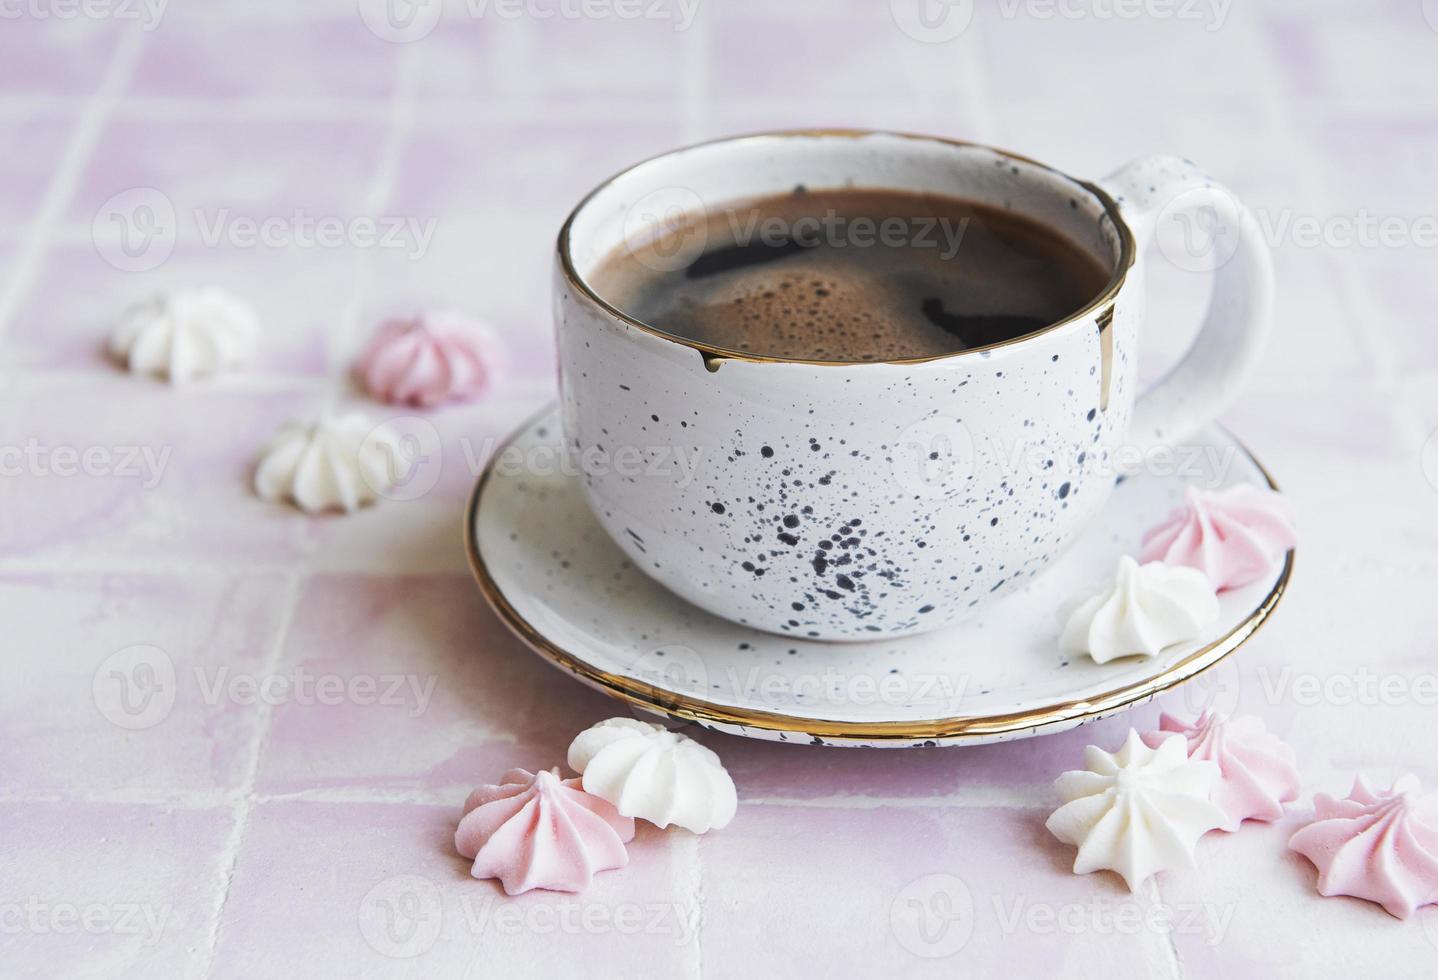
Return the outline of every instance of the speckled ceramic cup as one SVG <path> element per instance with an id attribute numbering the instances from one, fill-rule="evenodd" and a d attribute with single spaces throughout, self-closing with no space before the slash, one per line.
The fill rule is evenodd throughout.
<path id="1" fill-rule="evenodd" d="M 1106 501 L 1115 480 L 1208 422 L 1232 395 L 1256 354 L 1271 315 L 1271 262 L 1254 219 L 1233 197 L 1186 162 L 1164 156 L 1141 159 L 1093 184 L 1012 153 L 942 139 L 880 132 L 806 131 L 753 135 L 703 144 L 645 161 L 605 182 L 578 205 L 559 233 L 555 299 L 563 430 L 598 522 L 638 566 L 693 604 L 733 621 L 796 637 L 844 640 L 898 636 L 950 625 L 1026 583 L 1059 554 Z M 770 359 L 700 344 L 625 314 L 593 286 L 592 273 L 614 249 L 649 242 L 667 217 L 788 191 L 798 183 L 813 188 L 857 186 L 937 193 L 1013 210 L 1065 236 L 1112 271 L 1104 290 L 1069 318 L 994 347 L 885 363 Z M 1168 216 L 1193 231 L 1175 260 L 1213 268 L 1210 309 L 1190 353 L 1163 380 L 1138 396 L 1136 346 L 1151 316 L 1144 308 L 1142 248 Z M 676 262 L 692 256 L 703 243 L 680 242 Z"/>

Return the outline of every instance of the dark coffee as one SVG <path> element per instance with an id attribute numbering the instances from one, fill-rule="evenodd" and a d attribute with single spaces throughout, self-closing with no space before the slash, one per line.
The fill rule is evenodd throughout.
<path id="1" fill-rule="evenodd" d="M 801 186 L 789 194 L 741 202 L 698 219 L 691 217 L 663 229 L 642 246 L 629 243 L 606 258 L 592 278 L 598 292 L 619 309 L 659 330 L 716 347 L 782 358 L 846 361 L 882 360 L 932 356 L 996 344 L 1031 333 L 1077 312 L 1101 293 L 1110 274 L 1096 259 L 1056 231 L 1009 212 L 957 198 L 878 189 L 804 190 Z"/>

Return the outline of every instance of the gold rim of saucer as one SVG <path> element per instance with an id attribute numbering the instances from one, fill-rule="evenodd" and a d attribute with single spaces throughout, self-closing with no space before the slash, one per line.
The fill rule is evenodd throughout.
<path id="1" fill-rule="evenodd" d="M 596 185 L 576 204 L 562 225 L 555 245 L 561 273 L 571 287 L 611 317 L 651 335 L 698 351 L 711 368 L 724 360 L 828 366 L 912 365 L 982 354 L 1027 341 L 1087 319 L 1107 304 L 1113 303 L 1138 255 L 1134 237 L 1115 199 L 1095 182 L 1082 180 L 1056 168 L 1020 154 L 976 142 L 899 131 L 834 128 L 819 128 L 764 131 L 710 139 L 669 150 L 632 164 Z M 919 357 L 872 361 L 826 360 L 778 357 L 724 348 L 688 339 L 650 325 L 624 312 L 605 300 L 577 271 L 572 261 L 571 230 L 578 215 L 597 195 L 619 179 L 651 163 L 673 155 L 708 146 L 778 139 L 823 137 L 857 139 L 874 136 L 886 136 L 985 151 L 1053 174 L 1094 196 L 1103 207 L 1105 215 L 1119 238 L 1120 252 L 1110 279 L 1097 297 L 1072 314 L 1025 335 L 985 346 Z"/>
<path id="2" fill-rule="evenodd" d="M 553 402 L 521 424 L 496 448 L 477 480 L 464 512 L 464 538 L 469 565 L 482 593 L 502 621 L 537 654 L 614 697 L 669 717 L 706 726 L 719 724 L 810 736 L 829 741 L 905 741 L 981 739 L 1068 722 L 1083 723 L 1147 700 L 1206 671 L 1238 648 L 1262 626 L 1284 595 L 1294 567 L 1296 549 L 1287 552 L 1279 578 L 1260 604 L 1236 627 L 1158 675 L 1089 698 L 1058 702 L 1027 711 L 993 715 L 958 716 L 922 722 L 859 722 L 806 718 L 768 711 L 722 705 L 670 691 L 596 668 L 579 656 L 552 643 L 508 603 L 479 551 L 475 521 L 483 493 L 500 455 L 539 419 L 555 411 Z M 1275 479 L 1245 444 L 1228 433 L 1275 491 L 1279 489 Z"/>

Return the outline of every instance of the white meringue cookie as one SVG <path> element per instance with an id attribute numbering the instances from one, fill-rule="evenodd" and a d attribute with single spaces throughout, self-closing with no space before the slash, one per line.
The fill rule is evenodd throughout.
<path id="1" fill-rule="evenodd" d="M 109 345 L 112 355 L 124 362 L 131 372 L 161 375 L 178 384 L 223 371 L 250 357 L 258 332 L 258 320 L 249 306 L 225 291 L 214 288 L 176 291 L 166 296 L 158 296 L 128 308 L 111 336 Z"/>
<path id="2" fill-rule="evenodd" d="M 394 464 L 399 457 L 399 438 L 383 423 L 377 425 L 358 412 L 336 417 L 327 416 L 311 423 L 295 421 L 282 426 L 261 453 L 254 477 L 255 492 L 262 498 L 269 501 L 289 500 L 308 513 L 337 509 L 349 512 L 375 501 L 395 485 Z"/>
<path id="3" fill-rule="evenodd" d="M 1132 891 L 1157 871 L 1193 866 L 1193 854 L 1197 839 L 1226 822 L 1225 813 L 1209 799 L 1220 772 L 1214 762 L 1188 758 L 1185 738 L 1175 734 L 1151 750 L 1132 729 L 1123 747 L 1114 755 L 1092 745 L 1085 748 L 1085 770 L 1063 772 L 1054 785 L 1065 804 L 1052 814 L 1045 825 L 1061 841 L 1079 847 L 1073 868 L 1075 875 L 1110 869 L 1122 876 Z"/>
<path id="4" fill-rule="evenodd" d="M 644 819 L 662 828 L 673 824 L 699 834 L 728 825 L 737 811 L 737 793 L 733 782 L 715 752 L 685 736 L 657 725 L 623 717 L 607 719 L 578 734 L 568 750 L 568 766 L 581 773 L 584 790 L 613 804 L 621 815 Z"/>
<path id="5" fill-rule="evenodd" d="M 1140 566 L 1132 557 L 1121 557 L 1113 585 L 1082 602 L 1068 617 L 1059 644 L 1066 653 L 1089 653 L 1097 663 L 1135 654 L 1153 656 L 1169 645 L 1195 639 L 1219 618 L 1219 605 L 1212 586 L 1204 574 L 1192 568 L 1153 562 Z"/>

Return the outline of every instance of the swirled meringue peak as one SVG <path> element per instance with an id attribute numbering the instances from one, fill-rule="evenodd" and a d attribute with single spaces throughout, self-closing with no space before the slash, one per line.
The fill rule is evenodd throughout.
<path id="1" fill-rule="evenodd" d="M 1189 758 L 1210 761 L 1217 765 L 1220 774 L 1211 799 L 1227 816 L 1221 830 L 1233 833 L 1245 819 L 1271 821 L 1283 816 L 1283 804 L 1297 799 L 1300 787 L 1293 749 L 1276 736 L 1266 731 L 1263 721 L 1255 716 L 1243 716 L 1231 719 L 1216 711 L 1204 711 L 1195 721 L 1187 722 L 1167 713 L 1160 715 L 1160 730 L 1143 734 L 1144 743 L 1153 749 L 1176 734 L 1185 740 Z"/>
<path id="2" fill-rule="evenodd" d="M 381 401 L 428 408 L 445 402 L 473 400 L 486 394 L 495 379 L 502 350 L 496 336 L 485 324 L 456 312 L 436 312 L 408 318 L 392 319 L 383 323 L 359 359 L 356 370 L 368 391 Z"/>
<path id="3" fill-rule="evenodd" d="M 516 895 L 536 888 L 577 893 L 589 885 L 595 873 L 625 866 L 629 860 L 624 845 L 635 836 L 635 821 L 617 813 L 612 805 L 582 790 L 579 779 L 560 780 L 558 768 L 534 773 L 518 768 L 506 772 L 498 785 L 483 785 L 469 795 L 454 840 L 460 855 L 473 861 L 471 875 L 477 879 L 498 878 L 507 894 Z"/>
<path id="4" fill-rule="evenodd" d="M 1266 575 L 1276 558 L 1295 546 L 1296 539 L 1290 502 L 1280 492 L 1246 483 L 1219 491 L 1205 492 L 1191 487 L 1186 490 L 1184 504 L 1144 535 L 1140 557 L 1143 562 L 1157 561 L 1191 567 L 1204 573 L 1217 591 L 1248 585 Z"/>
<path id="5" fill-rule="evenodd" d="M 612 803 L 623 815 L 644 819 L 662 828 L 673 824 L 699 834 L 726 826 L 737 812 L 736 786 L 715 753 L 694 740 L 658 725 L 627 718 L 609 718 L 578 734 L 568 750 L 569 767 L 583 774 L 584 789 Z"/>
<path id="6" fill-rule="evenodd" d="M 163 376 L 173 383 L 183 383 L 224 371 L 250 357 L 258 334 L 258 320 L 248 305 L 217 287 L 177 291 L 135 304 L 125 311 L 110 338 L 109 351 L 133 372 Z"/>
<path id="7" fill-rule="evenodd" d="M 1150 749 L 1133 729 L 1122 748 L 1113 755 L 1093 745 L 1085 749 L 1085 770 L 1064 772 L 1054 784 L 1065 803 L 1050 816 L 1045 826 L 1061 841 L 1079 847 L 1073 868 L 1075 875 L 1110 869 L 1119 874 L 1133 892 L 1148 878 L 1159 871 L 1192 866 L 1196 840 L 1225 822 L 1225 813 L 1210 801 L 1210 793 L 1219 775 L 1216 763 L 1188 758 L 1183 737 L 1173 735 Z"/>
<path id="8" fill-rule="evenodd" d="M 1360 775 L 1346 800 L 1315 793 L 1315 820 L 1292 835 L 1288 846 L 1311 861 L 1318 870 L 1317 889 L 1324 896 L 1344 895 L 1375 902 L 1396 918 L 1406 919 L 1421 906 L 1438 903 L 1438 825 L 1419 816 L 1420 809 L 1428 809 L 1436 801 L 1422 796 L 1418 780 L 1412 774 L 1397 781 L 1390 790 L 1374 792 Z"/>
<path id="9" fill-rule="evenodd" d="M 309 514 L 333 510 L 350 512 L 375 501 L 394 486 L 393 463 L 401 457 L 398 436 L 382 423 L 377 425 L 358 412 L 337 416 L 325 416 L 314 422 L 291 422 L 280 428 L 260 454 L 254 477 L 255 492 L 263 499 L 271 501 L 289 500 Z"/>
<path id="10" fill-rule="evenodd" d="M 1114 582 L 1106 589 L 1079 603 L 1069 615 L 1060 639 L 1060 647 L 1067 653 L 1088 653 L 1098 664 L 1129 655 L 1153 656 L 1166 647 L 1198 638 L 1219 617 L 1219 607 L 1214 591 L 1205 576 L 1194 569 L 1155 562 L 1139 565 L 1132 557 L 1120 558 Z"/>

